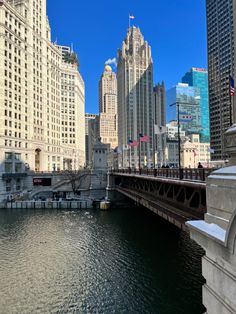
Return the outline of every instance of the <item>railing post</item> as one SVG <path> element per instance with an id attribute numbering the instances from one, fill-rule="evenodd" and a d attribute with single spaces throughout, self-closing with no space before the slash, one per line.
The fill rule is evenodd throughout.
<path id="1" fill-rule="evenodd" d="M 154 177 L 157 177 L 157 169 L 154 169 Z"/>

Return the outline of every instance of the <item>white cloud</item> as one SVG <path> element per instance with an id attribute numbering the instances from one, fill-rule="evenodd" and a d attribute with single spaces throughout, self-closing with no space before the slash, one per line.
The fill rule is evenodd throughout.
<path id="1" fill-rule="evenodd" d="M 109 58 L 105 63 L 107 65 L 112 65 L 112 64 L 116 67 L 117 66 L 117 62 L 116 58 L 112 58 L 114 59 Z"/>

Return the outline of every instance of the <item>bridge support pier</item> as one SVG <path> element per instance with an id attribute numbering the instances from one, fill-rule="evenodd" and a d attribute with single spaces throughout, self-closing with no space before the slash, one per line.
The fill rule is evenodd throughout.
<path id="1" fill-rule="evenodd" d="M 207 211 L 204 221 L 192 221 L 186 223 L 190 230 L 191 238 L 193 239 L 204 248 L 206 253 L 202 260 L 202 273 L 206 280 L 206 283 L 203 288 L 203 304 L 206 306 L 208 314 L 231 314 L 236 313 L 236 166 L 232 165 L 214 172 L 207 178 Z M 232 157 L 231 162 L 235 164 L 235 154 L 228 148 L 236 150 L 236 142 L 231 141 L 236 135 L 236 125 L 228 130 L 226 136 L 226 142 L 228 149 L 228 153 L 230 152 Z"/>

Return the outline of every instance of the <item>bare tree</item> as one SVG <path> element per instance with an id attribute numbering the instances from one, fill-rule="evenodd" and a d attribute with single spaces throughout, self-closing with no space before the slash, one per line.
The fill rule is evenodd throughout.
<path id="1" fill-rule="evenodd" d="M 85 181 L 88 176 L 91 176 L 90 171 L 80 170 L 65 170 L 64 172 L 65 176 L 69 181 L 71 185 L 73 193 L 76 194 L 77 194 L 78 190 L 81 186 L 81 184 Z"/>

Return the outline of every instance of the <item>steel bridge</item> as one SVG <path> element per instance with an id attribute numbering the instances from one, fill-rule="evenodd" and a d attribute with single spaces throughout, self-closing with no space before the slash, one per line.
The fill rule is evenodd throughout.
<path id="1" fill-rule="evenodd" d="M 181 229 L 186 230 L 185 222 L 191 220 L 203 219 L 206 212 L 206 183 L 205 181 L 212 171 L 211 169 L 180 169 L 156 169 L 152 170 L 148 169 L 133 170 L 129 169 L 122 169 L 118 170 L 114 170 L 110 172 L 110 180 L 115 190 L 132 200 L 137 204 L 144 206 Z"/>

